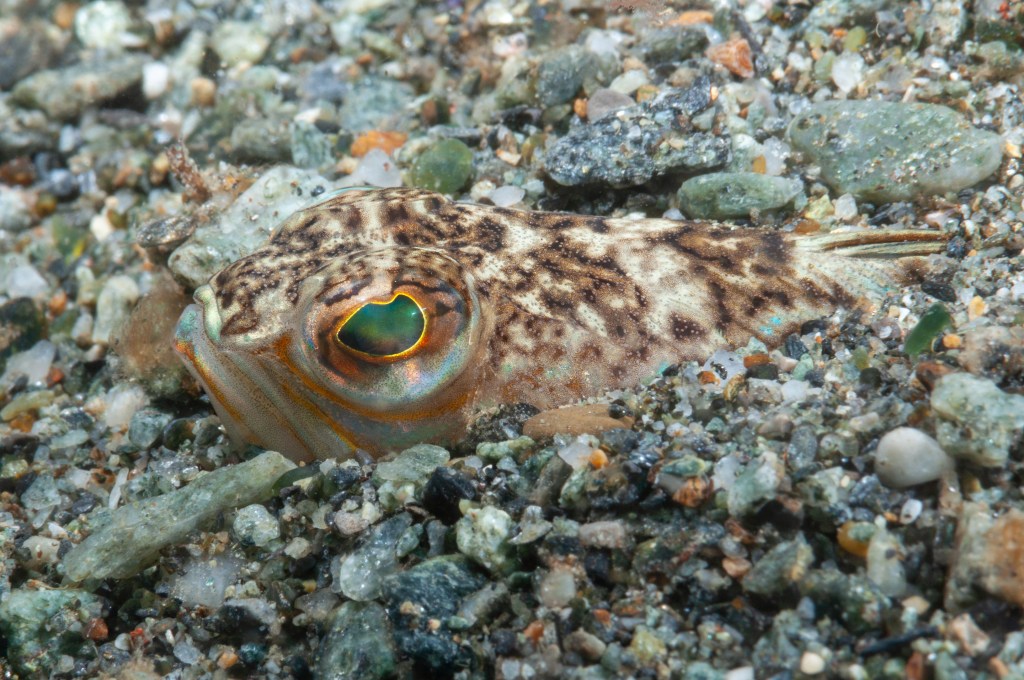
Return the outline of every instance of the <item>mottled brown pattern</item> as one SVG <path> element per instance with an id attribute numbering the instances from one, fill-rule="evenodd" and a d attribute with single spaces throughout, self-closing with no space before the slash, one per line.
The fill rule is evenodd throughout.
<path id="1" fill-rule="evenodd" d="M 635 381 L 665 362 L 704 358 L 718 347 L 744 345 L 752 335 L 775 345 L 797 324 L 902 280 L 918 259 L 881 259 L 856 249 L 866 244 L 879 243 L 882 255 L 892 255 L 886 244 L 920 239 L 918 246 L 900 249 L 898 255 L 924 254 L 941 248 L 941 236 L 923 231 L 920 237 L 877 231 L 846 237 L 796 237 L 761 228 L 740 230 L 692 222 L 620 219 L 510 210 L 455 203 L 429 192 L 410 189 L 347 192 L 289 218 L 267 246 L 222 270 L 212 281 L 224 322 L 222 333 L 256 342 L 280 332 L 275 323 L 299 298 L 299 286 L 329 265 L 336 271 L 349 255 L 372 248 L 409 265 L 420 248 L 445 253 L 460 266 L 481 298 L 486 327 L 472 403 L 517 400 L 547 406 Z"/>

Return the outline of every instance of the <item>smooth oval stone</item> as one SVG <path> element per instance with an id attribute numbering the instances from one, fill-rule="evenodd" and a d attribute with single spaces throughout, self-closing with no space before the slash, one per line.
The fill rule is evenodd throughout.
<path id="1" fill-rule="evenodd" d="M 880 440 L 875 453 L 875 472 L 882 484 L 890 488 L 904 488 L 936 480 L 940 478 L 944 472 L 952 467 L 952 460 L 932 437 L 917 429 L 908 427 L 900 427 L 889 432 Z"/>
<path id="2" fill-rule="evenodd" d="M 817 104 L 795 118 L 789 128 L 788 134 L 793 146 L 821 168 L 821 178 L 839 193 L 849 193 L 859 198 L 880 202 L 912 200 L 925 195 L 958 191 L 984 179 L 996 171 L 1001 163 L 1002 143 L 999 135 L 975 128 L 956 112 L 944 106 L 927 104 L 910 104 L 870 101 L 831 101 Z"/>
<path id="3" fill-rule="evenodd" d="M 802 187 L 799 182 L 785 178 L 747 172 L 733 173 L 713 173 L 692 178 L 683 183 L 678 191 L 681 210 L 691 218 L 700 219 L 748 218 L 754 210 L 763 212 L 780 209 L 790 203 L 800 192 Z"/>

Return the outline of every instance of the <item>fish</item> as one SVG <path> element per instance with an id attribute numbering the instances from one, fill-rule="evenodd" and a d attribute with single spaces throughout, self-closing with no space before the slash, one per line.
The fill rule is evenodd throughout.
<path id="1" fill-rule="evenodd" d="M 869 230 L 809 235 L 702 222 L 528 211 L 458 202 L 424 189 L 397 188 L 344 190 L 286 218 L 265 245 L 222 269 L 197 291 L 177 324 L 174 347 L 208 396 L 232 442 L 276 450 L 298 461 L 354 456 L 359 449 L 376 456 L 422 442 L 457 443 L 474 413 L 498 404 L 527 403 L 543 410 L 630 386 L 671 363 L 704 358 L 717 349 L 743 346 L 753 337 L 775 347 L 803 323 L 919 280 L 929 268 L 927 256 L 945 250 L 945 236 L 928 230 Z"/>

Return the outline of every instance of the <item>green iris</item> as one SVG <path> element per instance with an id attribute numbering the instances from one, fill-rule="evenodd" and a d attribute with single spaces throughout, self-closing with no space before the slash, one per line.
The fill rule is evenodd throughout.
<path id="1" fill-rule="evenodd" d="M 386 357 L 402 353 L 416 345 L 423 333 L 425 326 L 425 318 L 418 304 L 407 295 L 399 294 L 388 303 L 368 303 L 349 317 L 338 331 L 337 336 L 341 343 L 352 350 L 373 356 Z"/>

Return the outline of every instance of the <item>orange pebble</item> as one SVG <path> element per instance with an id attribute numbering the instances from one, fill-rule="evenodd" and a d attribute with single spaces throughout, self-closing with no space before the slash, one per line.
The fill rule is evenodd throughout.
<path id="1" fill-rule="evenodd" d="M 585 98 L 577 98 L 573 104 L 573 109 L 575 114 L 580 118 L 585 120 L 587 116 L 587 106 L 588 100 Z"/>
<path id="2" fill-rule="evenodd" d="M 589 458 L 590 465 L 595 469 L 601 469 L 607 466 L 609 460 L 607 455 L 601 449 L 594 449 Z"/>
<path id="3" fill-rule="evenodd" d="M 602 624 L 604 626 L 610 625 L 611 621 L 611 615 L 609 611 L 605 609 L 595 609 L 593 613 L 595 620 Z"/>
<path id="4" fill-rule="evenodd" d="M 369 131 L 359 136 L 353 141 L 350 152 L 355 157 L 363 157 L 370 151 L 374 149 L 380 149 L 390 154 L 402 146 L 407 139 L 407 135 L 401 132 L 393 131 Z"/>
<path id="5" fill-rule="evenodd" d="M 702 384 L 716 384 L 720 383 L 720 379 L 717 374 L 712 371 L 701 371 L 698 376 L 699 382 Z"/>
<path id="6" fill-rule="evenodd" d="M 750 368 L 758 366 L 765 365 L 772 363 L 771 357 L 767 354 L 763 353 L 757 353 L 743 357 L 743 363 L 745 368 Z"/>
<path id="7" fill-rule="evenodd" d="M 107 639 L 109 633 L 107 623 L 101 618 L 97 617 L 89 620 L 85 625 L 83 629 L 83 636 L 88 639 L 94 641 L 101 641 Z"/>
<path id="8" fill-rule="evenodd" d="M 539 642 L 543 635 L 544 631 L 544 623 L 539 620 L 535 620 L 526 627 L 522 633 L 535 644 Z"/>
<path id="9" fill-rule="evenodd" d="M 724 67 L 737 76 L 744 78 L 749 78 L 755 76 L 750 46 L 743 37 L 708 47 L 705 55 L 712 61 Z"/>
<path id="10" fill-rule="evenodd" d="M 856 528 L 858 528 L 858 522 L 849 521 L 843 524 L 840 528 L 837 535 L 837 539 L 841 548 L 851 554 L 861 558 L 866 558 L 870 541 L 861 540 L 853 535 Z"/>

